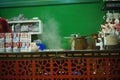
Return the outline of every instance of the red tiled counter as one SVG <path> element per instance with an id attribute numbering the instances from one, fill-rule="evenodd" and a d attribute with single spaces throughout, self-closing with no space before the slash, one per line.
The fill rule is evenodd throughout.
<path id="1" fill-rule="evenodd" d="M 86 51 L 81 50 L 79 51 L 48 51 L 38 52 L 20 53 L 0 53 L 0 80 L 120 80 L 120 50 L 104 50 L 100 51 L 94 50 L 84 50 Z"/>

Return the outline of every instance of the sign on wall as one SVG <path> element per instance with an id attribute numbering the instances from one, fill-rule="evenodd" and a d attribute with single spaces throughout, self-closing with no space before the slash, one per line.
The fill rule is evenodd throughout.
<path id="1" fill-rule="evenodd" d="M 29 6 L 43 5 L 48 5 L 61 4 L 65 4 L 78 3 L 82 3 L 93 2 L 97 2 L 100 0 L 0 0 L 0 8 L 7 7 L 16 7 Z"/>

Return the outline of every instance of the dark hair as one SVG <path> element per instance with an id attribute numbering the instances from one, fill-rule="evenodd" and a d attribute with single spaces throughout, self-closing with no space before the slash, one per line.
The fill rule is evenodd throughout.
<path id="1" fill-rule="evenodd" d="M 0 32 L 1 33 L 11 32 L 11 29 L 7 21 L 5 20 L 7 19 L 1 18 L 0 19 L 0 24 L 1 24 L 3 28 Z"/>

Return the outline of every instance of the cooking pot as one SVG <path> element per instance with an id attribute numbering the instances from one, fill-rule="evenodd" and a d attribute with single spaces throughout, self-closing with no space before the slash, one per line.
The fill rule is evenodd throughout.
<path id="1" fill-rule="evenodd" d="M 88 44 L 87 43 L 87 36 L 80 36 L 82 37 L 72 38 L 71 37 L 70 43 L 72 51 L 73 50 L 82 50 L 86 49 Z"/>

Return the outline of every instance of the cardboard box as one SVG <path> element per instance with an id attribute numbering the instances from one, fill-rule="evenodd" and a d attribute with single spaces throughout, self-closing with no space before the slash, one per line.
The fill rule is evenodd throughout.
<path id="1" fill-rule="evenodd" d="M 5 51 L 8 52 L 12 52 L 12 45 L 13 33 L 5 33 Z"/>
<path id="2" fill-rule="evenodd" d="M 13 42 L 12 44 L 13 48 L 13 52 L 20 52 L 20 46 L 19 42 Z"/>
<path id="3" fill-rule="evenodd" d="M 5 42 L 5 52 L 12 52 L 12 42 Z"/>
<path id="4" fill-rule="evenodd" d="M 30 52 L 31 50 L 30 42 L 20 42 L 21 47 L 20 48 L 20 52 Z"/>
<path id="5" fill-rule="evenodd" d="M 20 42 L 31 42 L 31 34 L 29 33 L 20 33 Z"/>
<path id="6" fill-rule="evenodd" d="M 20 52 L 30 52 L 31 50 L 31 45 L 30 47 L 31 43 L 31 34 L 27 33 L 20 33 Z"/>
<path id="7" fill-rule="evenodd" d="M 0 52 L 5 52 L 4 43 L 5 42 L 0 42 Z"/>
<path id="8" fill-rule="evenodd" d="M 0 33 L 0 42 L 5 42 L 5 34 L 4 33 Z"/>
<path id="9" fill-rule="evenodd" d="M 5 34 L 4 33 L 0 33 L 0 52 L 5 52 L 4 43 L 5 45 Z"/>
<path id="10" fill-rule="evenodd" d="M 19 45 L 20 41 L 20 33 L 14 33 L 13 36 L 13 40 L 12 44 L 13 52 L 20 52 L 20 43 Z"/>

